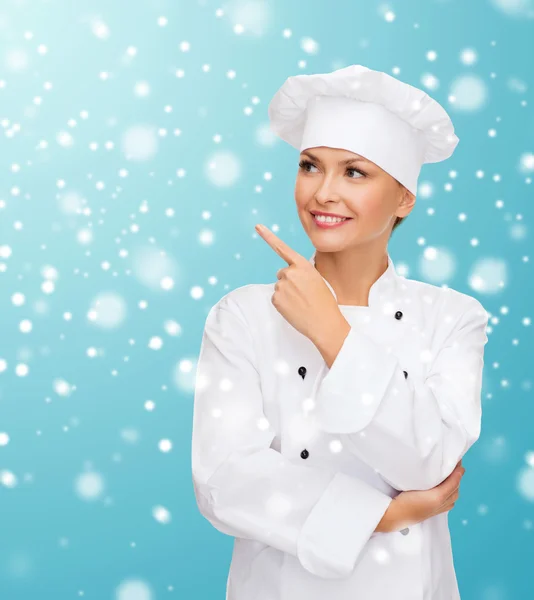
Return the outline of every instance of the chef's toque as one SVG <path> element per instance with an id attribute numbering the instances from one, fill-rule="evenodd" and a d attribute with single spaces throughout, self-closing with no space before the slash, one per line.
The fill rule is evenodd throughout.
<path id="1" fill-rule="evenodd" d="M 283 140 L 301 152 L 309 148 L 323 146 L 345 149 L 364 157 L 380 167 L 416 195 L 418 178 L 422 164 L 439 162 L 451 156 L 459 141 L 450 118 L 442 106 L 423 91 L 382 72 L 373 70 L 361 65 L 352 65 L 326 74 L 299 75 L 288 77 L 272 99 L 268 108 L 271 130 Z"/>

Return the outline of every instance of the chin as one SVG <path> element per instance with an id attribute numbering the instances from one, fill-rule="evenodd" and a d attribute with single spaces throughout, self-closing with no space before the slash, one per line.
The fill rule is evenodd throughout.
<path id="1" fill-rule="evenodd" d="M 322 252 L 337 252 L 344 249 L 348 246 L 344 241 L 340 240 L 335 240 L 331 239 L 329 240 L 321 239 L 321 236 L 315 236 L 310 236 L 310 240 L 317 251 Z"/>

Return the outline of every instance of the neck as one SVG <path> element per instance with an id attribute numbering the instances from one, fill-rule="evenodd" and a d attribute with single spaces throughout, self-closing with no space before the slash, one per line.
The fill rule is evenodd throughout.
<path id="1" fill-rule="evenodd" d="M 321 275 L 330 283 L 336 294 L 338 304 L 345 305 L 368 306 L 369 292 L 375 281 L 387 270 L 388 262 L 387 247 L 375 248 L 359 246 L 335 252 L 326 252 L 316 251 L 315 260 L 315 266 Z"/>

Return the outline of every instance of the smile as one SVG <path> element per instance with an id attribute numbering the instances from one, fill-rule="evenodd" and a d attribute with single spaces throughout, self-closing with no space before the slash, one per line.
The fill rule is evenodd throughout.
<path id="1" fill-rule="evenodd" d="M 328 217 L 317 215 L 312 215 L 315 223 L 318 227 L 323 228 L 333 228 L 338 227 L 342 225 L 346 222 L 353 219 L 347 218 L 342 219 L 338 218 Z"/>

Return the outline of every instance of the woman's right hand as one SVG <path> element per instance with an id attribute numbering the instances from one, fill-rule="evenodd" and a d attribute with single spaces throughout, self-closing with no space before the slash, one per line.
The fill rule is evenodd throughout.
<path id="1" fill-rule="evenodd" d="M 459 488 L 461 479 L 466 470 L 459 461 L 451 474 L 441 483 L 429 490 L 402 491 L 391 503 L 374 532 L 389 532 L 398 531 L 425 520 L 440 513 L 446 512 L 452 509 L 459 496 Z"/>

